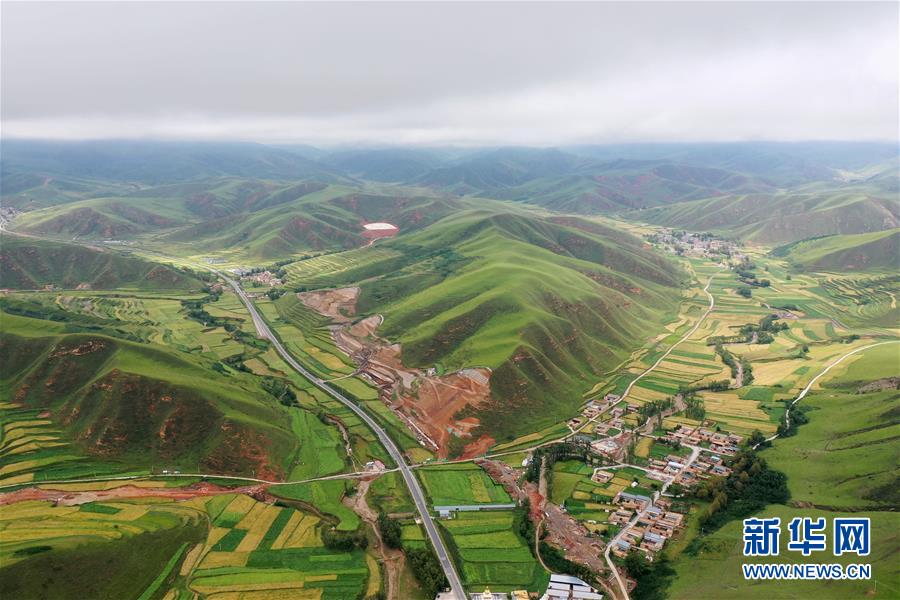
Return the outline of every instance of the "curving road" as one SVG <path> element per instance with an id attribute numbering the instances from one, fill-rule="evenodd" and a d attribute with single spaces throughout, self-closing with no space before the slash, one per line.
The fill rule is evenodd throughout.
<path id="1" fill-rule="evenodd" d="M 631 381 L 622 394 L 619 400 L 624 400 L 628 395 L 636 383 L 656 369 L 669 355 L 674 349 L 693 335 L 698 329 L 715 307 L 715 297 L 709 292 L 709 288 L 718 271 L 710 276 L 703 290 L 708 297 L 708 308 L 688 332 L 668 348 L 660 358 L 651 366 L 644 371 L 637 377 Z"/>
<path id="2" fill-rule="evenodd" d="M 808 394 L 819 379 L 828 373 L 831 369 L 839 364 L 847 358 L 858 353 L 877 346 L 894 343 L 900 343 L 900 340 L 889 340 L 871 344 L 857 348 L 842 355 L 828 365 L 802 389 L 798 395 L 788 406 L 785 413 L 785 423 L 788 428 L 790 425 L 790 412 L 793 407 Z M 766 439 L 767 442 L 772 441 L 778 438 L 780 434 L 776 433 Z M 758 448 L 760 444 L 756 444 L 753 449 Z"/>
<path id="3" fill-rule="evenodd" d="M 398 447 L 377 422 L 356 404 L 331 387 L 323 380 L 301 366 L 283 346 L 268 326 L 239 284 L 223 273 L 209 267 L 198 265 L 199 267 L 212 272 L 227 282 L 233 289 L 249 312 L 259 336 L 269 341 L 284 360 L 294 369 L 318 388 L 346 406 L 362 419 L 374 432 L 396 464 L 413 499 L 420 517 L 450 586 L 452 594 L 459 600 L 466 600 L 465 590 L 445 545 L 431 518 L 422 489 Z M 16 232 L 9 232 L 24 237 L 38 237 Z M 0 230 L 7 231 L 5 222 L 0 224 Z M 151 252 L 165 258 L 170 258 L 160 253 Z"/>
<path id="4" fill-rule="evenodd" d="M 375 420 L 356 404 L 331 387 L 323 380 L 301 366 L 283 346 L 260 315 L 251 301 L 239 284 L 222 273 L 212 270 L 230 285 L 247 308 L 259 336 L 268 340 L 284 360 L 294 369 L 318 388 L 349 408 L 371 428 L 397 465 L 406 485 L 410 492 L 427 533 L 453 593 L 460 600 L 465 600 L 465 590 L 453 563 L 436 527 L 431 518 L 422 489 L 398 447 Z"/>

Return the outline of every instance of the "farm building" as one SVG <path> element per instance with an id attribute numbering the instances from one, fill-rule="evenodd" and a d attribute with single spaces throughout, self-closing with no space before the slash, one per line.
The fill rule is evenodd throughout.
<path id="1" fill-rule="evenodd" d="M 453 512 L 469 512 L 491 510 L 512 510 L 518 506 L 514 503 L 501 504 L 496 504 L 462 505 L 434 505 L 434 511 L 438 512 L 439 516 L 443 518 L 450 518 Z"/>
<path id="2" fill-rule="evenodd" d="M 566 575 L 551 574 L 548 588 L 541 600 L 568 600 L 572 599 L 585 600 L 602 600 L 603 596 L 585 582 L 578 578 Z"/>

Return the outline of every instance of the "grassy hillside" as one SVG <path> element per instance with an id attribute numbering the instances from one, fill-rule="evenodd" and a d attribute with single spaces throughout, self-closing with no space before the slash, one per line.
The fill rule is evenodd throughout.
<path id="1" fill-rule="evenodd" d="M 558 177 L 538 178 L 525 184 L 494 191 L 493 196 L 534 203 L 556 210 L 587 214 L 650 207 L 735 193 L 769 193 L 774 187 L 761 180 L 732 171 L 663 161 L 635 160 L 617 160 L 582 167 L 573 173 Z"/>
<path id="2" fill-rule="evenodd" d="M 125 256 L 116 252 L 5 234 L 0 237 L 0 288 L 17 289 L 37 289 L 49 284 L 65 288 L 73 288 L 85 284 L 93 289 L 135 288 L 144 289 L 169 289 L 178 290 L 199 289 L 203 283 L 190 275 L 168 266 L 158 264 L 134 257 Z"/>
<path id="3" fill-rule="evenodd" d="M 367 244 L 362 224 L 373 221 L 390 221 L 404 232 L 425 226 L 458 208 L 458 201 L 437 196 L 424 196 L 403 188 L 389 188 L 385 191 L 363 192 L 359 188 L 306 181 L 292 183 L 226 178 L 153 187 L 120 196 L 87 199 L 23 213 L 14 221 L 14 228 L 30 233 L 63 238 L 114 239 L 141 240 L 142 245 L 159 247 L 169 254 L 176 252 L 189 254 L 227 252 L 239 255 L 245 260 L 279 259 L 302 253 L 349 249 Z"/>
<path id="4" fill-rule="evenodd" d="M 169 350 L 155 344 L 137 344 L 96 334 L 65 334 L 62 325 L 4 314 L 0 343 L 3 355 L 14 359 L 5 361 L 2 367 L 2 400 L 5 404 L 4 420 L 18 421 L 23 414 L 49 419 L 80 455 L 131 469 L 163 465 L 227 474 L 255 474 L 262 477 L 281 477 L 299 441 L 293 437 L 288 412 L 263 392 L 252 376 L 236 373 L 226 376 L 211 369 L 208 361 Z M 43 459 L 50 450 L 37 449 L 26 457 L 20 451 L 1 458 L 2 464 Z"/>
<path id="5" fill-rule="evenodd" d="M 359 312 L 384 314 L 383 334 L 402 343 L 404 363 L 425 368 L 438 364 L 448 369 L 482 365 L 492 368 L 492 404 L 479 414 L 485 431 L 500 440 L 550 425 L 569 414 L 581 401 L 581 395 L 653 333 L 655 325 L 673 316 L 680 296 L 677 286 L 680 275 L 668 261 L 644 249 L 640 241 L 629 234 L 576 218 L 541 217 L 497 204 L 479 202 L 480 208 L 472 208 L 446 218 L 421 231 L 374 247 L 349 252 L 316 259 L 316 268 L 307 268 L 303 261 L 287 267 L 291 283 L 307 287 L 361 284 Z"/>
<path id="6" fill-rule="evenodd" d="M 868 597 L 877 598 L 897 598 L 900 593 L 900 572 L 896 558 L 896 548 L 900 519 L 896 511 L 899 503 L 896 467 L 896 439 L 898 427 L 897 390 L 888 383 L 883 386 L 866 386 L 872 382 L 896 375 L 898 345 L 885 345 L 865 351 L 832 371 L 823 386 L 798 404 L 808 422 L 799 426 L 794 436 L 777 440 L 760 454 L 771 467 L 786 474 L 791 497 L 788 506 L 772 505 L 753 516 L 763 518 L 780 517 L 783 530 L 780 557 L 768 559 L 748 559 L 742 555 L 741 520 L 733 520 L 716 532 L 700 539 L 674 562 L 677 574 L 667 595 L 673 599 L 714 598 L 732 599 L 754 597 L 782 599 L 808 598 L 839 599 Z M 787 550 L 786 523 L 795 517 L 825 518 L 830 526 L 835 517 L 862 517 L 871 518 L 871 554 L 862 560 L 854 555 L 832 556 L 832 535 L 828 536 L 828 551 L 804 558 L 800 552 Z M 856 581 L 760 581 L 749 584 L 742 577 L 741 564 L 750 562 L 831 563 L 867 563 L 872 565 L 872 579 Z"/>
<path id="7" fill-rule="evenodd" d="M 850 235 L 839 235 L 803 241 L 773 249 L 773 255 L 786 257 L 796 268 L 811 271 L 849 271 L 882 270 L 895 271 L 900 261 L 900 228 L 870 233 Z"/>
<path id="8" fill-rule="evenodd" d="M 629 213 L 630 217 L 641 221 L 694 231 L 709 231 L 765 244 L 781 244 L 819 236 L 875 232 L 900 226 L 900 205 L 891 194 L 860 186 L 849 186 L 816 191 L 763 195 L 740 195 L 689 202 Z"/>

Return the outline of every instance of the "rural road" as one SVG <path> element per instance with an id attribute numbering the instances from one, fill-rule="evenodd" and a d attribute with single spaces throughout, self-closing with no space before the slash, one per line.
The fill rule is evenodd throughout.
<path id="1" fill-rule="evenodd" d="M 786 427 L 790 427 L 790 411 L 796 403 L 803 399 L 810 391 L 820 378 L 827 374 L 831 369 L 839 364 L 847 358 L 858 353 L 874 347 L 894 343 L 900 343 L 900 340 L 888 340 L 857 348 L 842 355 L 828 365 L 804 387 L 795 399 L 789 405 L 785 413 L 785 423 Z M 766 442 L 771 441 L 779 437 L 778 432 L 765 439 Z M 758 444 L 753 448 L 755 449 L 760 445 Z"/>
<path id="2" fill-rule="evenodd" d="M 440 535 L 430 515 L 422 489 L 398 447 L 377 422 L 355 403 L 341 394 L 315 375 L 300 365 L 284 347 L 270 329 L 268 325 L 258 312 L 252 302 L 238 283 L 220 272 L 213 271 L 232 287 L 246 307 L 252 319 L 259 336 L 269 341 L 284 360 L 294 369 L 318 388 L 346 406 L 358 416 L 372 429 L 397 465 L 406 485 L 410 492 L 421 518 L 423 524 L 454 595 L 460 600 L 466 600 L 464 587 Z"/>
<path id="3" fill-rule="evenodd" d="M 629 600 L 629 596 L 625 582 L 612 560 L 610 555 L 614 544 L 636 523 L 645 516 L 647 511 L 653 506 L 660 496 L 664 494 L 670 485 L 675 479 L 675 475 L 667 480 L 659 491 L 655 493 L 647 507 L 642 511 L 638 513 L 625 525 L 620 530 L 609 542 L 605 548 L 604 557 L 618 585 L 621 595 L 620 600 Z M 702 448 L 685 444 L 685 446 L 691 448 L 691 455 L 682 470 L 686 469 L 693 464 L 701 452 Z"/>
<path id="4" fill-rule="evenodd" d="M 221 272 L 206 266 L 200 266 L 219 276 L 229 284 L 247 308 L 259 336 L 269 341 L 284 360 L 294 369 L 318 388 L 346 406 L 358 416 L 371 428 L 396 464 L 413 499 L 426 531 L 450 586 L 452 594 L 459 600 L 466 600 L 465 589 L 444 543 L 430 515 L 422 489 L 399 449 L 393 441 L 371 416 L 352 401 L 347 398 L 331 387 L 323 380 L 301 366 L 283 346 L 260 315 L 251 301 L 239 284 Z M 5 230 L 6 223 L 0 223 L 0 230 Z M 172 259 L 160 253 L 152 252 L 168 259 Z M 37 237 L 23 234 L 14 233 L 28 237 Z"/>
<path id="5" fill-rule="evenodd" d="M 342 473 L 314 478 L 289 481 L 275 481 L 243 476 L 234 476 L 209 473 L 182 473 L 148 474 L 113 476 L 102 476 L 72 479 L 44 480 L 0 485 L 0 490 L 12 488 L 20 488 L 37 485 L 41 486 L 55 484 L 89 483 L 123 481 L 157 480 L 187 478 L 213 479 L 255 483 L 265 485 L 270 487 L 286 485 L 307 483 L 339 479 L 353 479 L 371 476 L 375 473 L 371 471 L 360 471 L 348 473 Z M 398 471 L 400 469 L 396 468 L 377 472 L 379 474 Z"/>
<path id="6" fill-rule="evenodd" d="M 698 329 L 715 307 L 715 298 L 708 290 L 717 272 L 710 276 L 703 290 L 708 297 L 708 308 L 689 331 L 677 341 L 669 347 L 655 363 L 644 371 L 627 386 L 619 399 L 624 400 L 628 395 L 636 383 L 656 369 L 669 355 L 674 349 L 693 335 Z"/>

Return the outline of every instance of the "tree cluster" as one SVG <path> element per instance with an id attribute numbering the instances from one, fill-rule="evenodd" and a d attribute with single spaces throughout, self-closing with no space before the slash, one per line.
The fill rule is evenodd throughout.
<path id="1" fill-rule="evenodd" d="M 368 544 L 368 540 L 363 529 L 360 528 L 354 531 L 340 531 L 334 528 L 329 528 L 322 531 L 322 541 L 327 548 L 344 552 L 348 552 L 357 549 L 364 550 Z"/>
<path id="2" fill-rule="evenodd" d="M 636 581 L 637 585 L 631 595 L 634 600 L 664 600 L 668 597 L 666 591 L 671 579 L 677 574 L 672 567 L 668 558 L 664 553 L 659 555 L 651 563 L 641 551 L 633 550 L 626 556 L 624 565 L 630 577 Z"/>
<path id="3" fill-rule="evenodd" d="M 402 549 L 402 530 L 400 524 L 396 520 L 392 519 L 382 512 L 378 518 L 377 523 L 382 539 L 386 546 L 393 549 Z"/>
<path id="4" fill-rule="evenodd" d="M 732 472 L 727 478 L 710 478 L 697 488 L 695 494 L 698 498 L 711 501 L 709 506 L 699 517 L 700 529 L 705 532 L 714 531 L 732 519 L 744 518 L 762 509 L 769 504 L 785 504 L 790 497 L 786 477 L 783 473 L 770 469 L 765 461 L 750 449 L 744 449 L 735 456 L 730 464 Z"/>
<path id="5" fill-rule="evenodd" d="M 442 568 L 436 556 L 430 547 L 428 548 L 416 548 L 407 551 L 407 560 L 414 575 L 428 596 L 433 597 L 448 585 L 447 581 Z"/>

